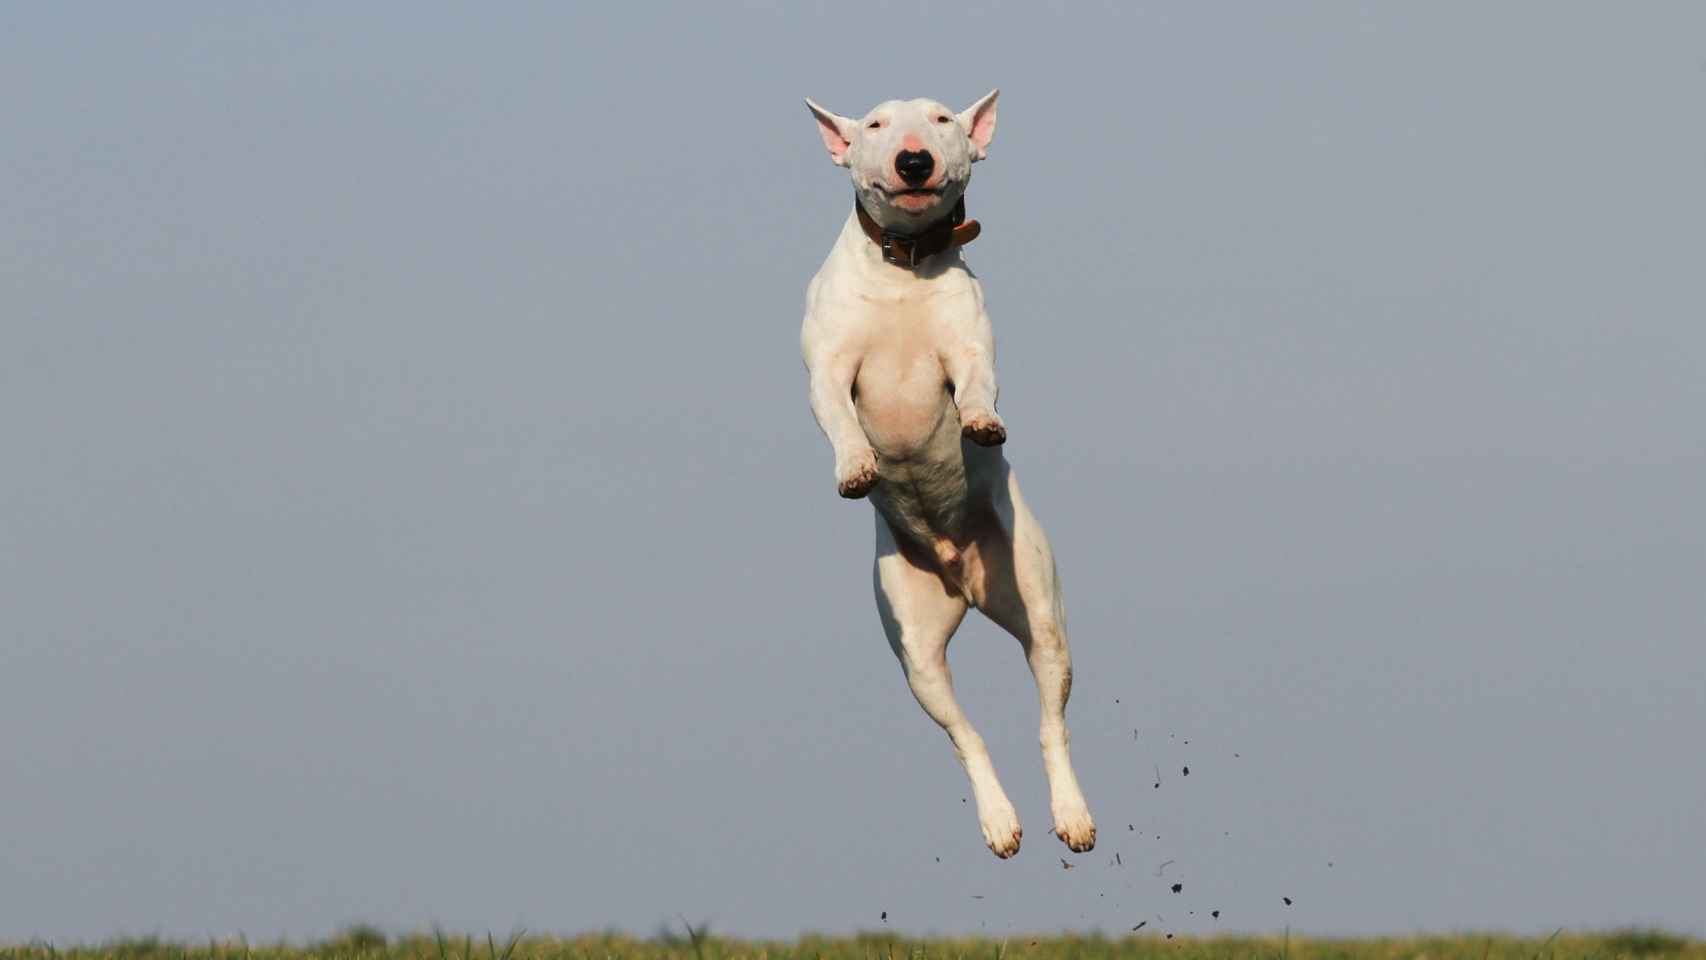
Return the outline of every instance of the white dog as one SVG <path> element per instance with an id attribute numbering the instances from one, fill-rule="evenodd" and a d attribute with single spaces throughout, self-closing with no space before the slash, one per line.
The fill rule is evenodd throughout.
<path id="1" fill-rule="evenodd" d="M 984 158 L 995 129 L 997 91 L 961 113 L 925 99 L 883 102 L 859 120 L 836 115 L 807 100 L 833 162 L 851 169 L 856 203 L 826 261 L 809 286 L 801 339 L 814 415 L 834 449 L 836 487 L 843 498 L 870 497 L 876 509 L 875 596 L 887 636 L 920 705 L 948 734 L 972 784 L 984 838 L 997 857 L 1008 858 L 1018 851 L 1023 829 L 999 782 L 984 743 L 956 701 L 946 658 L 947 644 L 971 605 L 1019 639 L 1033 672 L 1041 701 L 1041 747 L 1050 788 L 1054 831 L 1074 852 L 1094 846 L 1095 827 L 1070 762 L 1064 711 L 1073 681 L 1062 600 L 1051 548 L 1001 450 L 1007 431 L 997 412 L 993 337 L 980 286 L 957 249 L 978 235 L 978 223 L 964 220 L 964 196 L 973 162 Z"/>

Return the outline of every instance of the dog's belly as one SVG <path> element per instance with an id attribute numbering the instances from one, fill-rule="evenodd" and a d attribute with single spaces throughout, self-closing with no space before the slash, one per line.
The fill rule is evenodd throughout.
<path id="1" fill-rule="evenodd" d="M 898 531 L 923 546 L 960 538 L 966 506 L 967 480 L 958 414 L 943 367 L 935 352 L 901 341 L 866 353 L 856 381 L 856 407 L 862 427 L 878 456 L 879 484 L 872 494 L 873 504 Z"/>
<path id="2" fill-rule="evenodd" d="M 857 413 L 868 440 L 883 459 L 898 463 L 931 459 L 942 454 L 944 436 L 953 440 L 954 455 L 958 455 L 958 416 L 941 362 L 933 351 L 904 349 L 904 345 L 895 345 L 902 348 L 876 349 L 864 357 L 855 384 Z"/>

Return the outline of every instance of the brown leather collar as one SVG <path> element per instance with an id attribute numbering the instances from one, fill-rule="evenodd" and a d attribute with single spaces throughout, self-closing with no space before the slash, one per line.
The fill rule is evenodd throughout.
<path id="1" fill-rule="evenodd" d="M 884 230 L 865 210 L 855 196 L 855 212 L 863 231 L 871 241 L 879 247 L 883 259 L 892 265 L 913 268 L 931 256 L 970 242 L 979 236 L 982 227 L 977 220 L 965 220 L 965 203 L 963 195 L 956 203 L 949 216 L 933 224 L 921 233 L 910 235 Z"/>

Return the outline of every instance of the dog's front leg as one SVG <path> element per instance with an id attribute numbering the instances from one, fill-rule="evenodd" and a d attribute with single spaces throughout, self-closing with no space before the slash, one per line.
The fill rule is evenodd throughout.
<path id="1" fill-rule="evenodd" d="M 954 388 L 954 399 L 959 412 L 963 436 L 982 446 L 992 446 L 1004 443 L 1006 436 L 1005 424 L 995 412 L 997 389 L 994 362 L 994 345 L 992 328 L 987 315 L 980 310 L 975 320 L 963 329 L 956 331 L 955 341 L 943 350 L 942 361 Z"/>
<path id="2" fill-rule="evenodd" d="M 808 345 L 804 352 L 809 374 L 810 402 L 815 418 L 831 444 L 835 455 L 835 477 L 839 496 L 851 499 L 863 498 L 876 485 L 878 478 L 876 455 L 858 420 L 852 394 L 853 385 L 858 369 L 859 355 L 848 349 L 814 350 Z"/>

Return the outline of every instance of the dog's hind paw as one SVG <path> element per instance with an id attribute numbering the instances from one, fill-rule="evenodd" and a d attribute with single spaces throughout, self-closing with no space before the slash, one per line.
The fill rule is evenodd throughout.
<path id="1" fill-rule="evenodd" d="M 1016 813 L 1009 803 L 1004 809 L 997 809 L 980 814 L 980 825 L 987 845 L 994 855 L 1001 859 L 1007 859 L 1015 855 L 1019 850 L 1023 833 Z"/>
<path id="2" fill-rule="evenodd" d="M 878 480 L 878 473 L 875 452 L 867 448 L 862 453 L 836 465 L 837 491 L 842 498 L 857 499 L 865 497 L 874 487 Z"/>
<path id="3" fill-rule="evenodd" d="M 962 435 L 977 444 L 985 447 L 999 445 L 1005 442 L 1007 434 L 1004 423 L 1000 417 L 992 411 L 966 411 L 961 415 Z"/>
<path id="4" fill-rule="evenodd" d="M 1089 851 L 1094 847 L 1096 836 L 1096 828 L 1088 810 L 1081 803 L 1059 807 L 1054 810 L 1055 833 L 1072 851 L 1081 853 Z"/>

